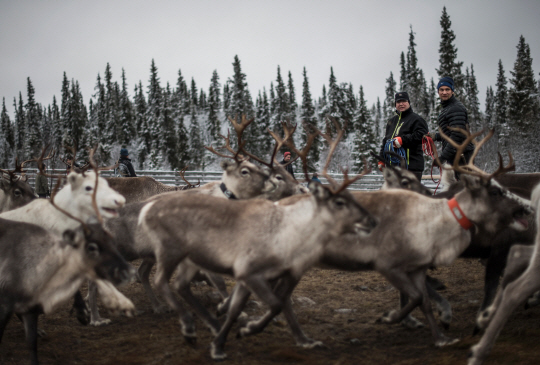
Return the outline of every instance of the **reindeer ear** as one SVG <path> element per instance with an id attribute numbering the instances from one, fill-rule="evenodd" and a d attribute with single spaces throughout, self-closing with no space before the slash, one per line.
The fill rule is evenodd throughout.
<path id="1" fill-rule="evenodd" d="M 329 195 L 329 191 L 319 183 L 315 181 L 310 181 L 308 185 L 309 190 L 315 197 L 319 199 L 323 199 Z"/>
<path id="2" fill-rule="evenodd" d="M 68 176 L 68 183 L 71 185 L 72 189 L 73 190 L 77 188 L 81 181 L 80 176 L 81 175 L 75 172 L 71 172 Z"/>

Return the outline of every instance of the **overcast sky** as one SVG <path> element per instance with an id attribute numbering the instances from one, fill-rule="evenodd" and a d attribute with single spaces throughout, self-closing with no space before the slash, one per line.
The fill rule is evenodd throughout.
<path id="1" fill-rule="evenodd" d="M 131 97 L 135 83 L 141 81 L 147 90 L 151 61 L 155 60 L 162 87 L 168 82 L 175 87 L 179 69 L 189 85 L 193 77 L 198 88 L 204 88 L 207 93 L 213 71 L 217 70 L 222 85 L 232 76 L 234 56 L 238 55 L 253 97 L 276 80 L 278 65 L 284 80 L 291 71 L 298 100 L 302 92 L 302 69 L 306 68 L 313 98 L 320 97 L 323 84 L 328 85 L 331 66 L 338 82 L 352 83 L 356 95 L 362 84 L 369 107 L 376 102 L 377 97 L 384 98 L 385 82 L 391 71 L 399 83 L 399 55 L 407 51 L 410 25 L 416 34 L 417 56 L 428 81 L 433 77 L 437 82 L 438 52 L 441 35 L 440 18 L 445 4 L 451 20 L 458 50 L 458 60 L 464 62 L 464 67 L 473 64 L 479 88 L 479 97 L 483 105 L 487 86 L 495 86 L 498 61 L 502 60 L 508 78 L 515 62 L 519 37 L 523 35 L 531 50 L 536 81 L 540 70 L 540 0 L 454 0 L 450 1 L 428 0 L 419 1 L 389 0 L 370 1 L 362 0 L 248 0 L 173 0 L 169 1 L 107 0 L 78 1 L 0 0 L 0 97 L 5 97 L 9 114 L 13 116 L 13 99 L 21 93 L 26 102 L 28 76 L 32 81 L 37 102 L 50 105 L 55 94 L 59 103 L 63 74 L 79 82 L 86 106 L 93 93 L 98 73 L 103 76 L 107 62 L 111 65 L 114 81 L 121 82 L 121 71 L 125 70 Z"/>

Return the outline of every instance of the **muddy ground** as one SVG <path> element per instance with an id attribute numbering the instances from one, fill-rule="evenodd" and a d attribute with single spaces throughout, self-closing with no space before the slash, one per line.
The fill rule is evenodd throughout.
<path id="1" fill-rule="evenodd" d="M 397 306 L 397 292 L 377 273 L 354 273 L 329 270 L 313 269 L 306 274 L 293 294 L 294 307 L 305 332 L 311 337 L 324 342 L 324 348 L 309 349 L 297 348 L 282 317 L 274 322 L 261 334 L 243 339 L 236 339 L 237 325 L 233 329 L 226 347 L 227 357 L 225 364 L 265 365 L 270 364 L 442 364 L 465 364 L 469 348 L 478 341 L 478 337 L 471 337 L 476 313 L 482 297 L 483 266 L 475 259 L 459 259 L 450 267 L 438 269 L 432 273 L 449 287 L 441 293 L 452 302 L 454 318 L 452 325 L 445 333 L 461 340 L 457 344 L 441 349 L 434 348 L 428 328 L 409 330 L 399 325 L 376 324 L 376 319 L 384 312 Z M 143 313 L 134 318 L 112 317 L 112 324 L 102 327 L 87 327 L 80 325 L 70 311 L 70 303 L 58 309 L 53 315 L 41 316 L 39 325 L 48 335 L 39 341 L 39 355 L 42 364 L 214 364 L 209 355 L 210 331 L 197 321 L 199 339 L 195 346 L 188 345 L 181 335 L 176 314 L 154 314 L 140 284 L 132 284 L 121 289 Z M 540 307 L 524 310 L 521 306 L 511 317 L 485 364 L 540 364 Z M 0 348 L 0 364 L 28 364 L 28 352 L 25 345 L 23 327 L 14 317 L 7 327 Z M 213 289 L 205 284 L 193 287 L 195 293 L 208 306 L 215 306 L 217 298 Z M 261 315 L 264 309 L 254 299 L 245 311 L 251 316 Z M 425 320 L 418 309 L 413 313 L 418 319 Z M 228 281 L 229 289 L 234 284 Z"/>

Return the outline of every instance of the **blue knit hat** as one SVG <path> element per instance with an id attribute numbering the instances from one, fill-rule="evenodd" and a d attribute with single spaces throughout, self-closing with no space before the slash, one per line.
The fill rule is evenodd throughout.
<path id="1" fill-rule="evenodd" d="M 128 150 L 126 148 L 122 148 L 120 151 L 120 156 L 128 156 L 129 154 Z"/>
<path id="2" fill-rule="evenodd" d="M 454 90 L 454 82 L 452 78 L 450 77 L 442 77 L 439 82 L 437 86 L 437 90 L 442 86 L 448 86 L 453 92 Z"/>

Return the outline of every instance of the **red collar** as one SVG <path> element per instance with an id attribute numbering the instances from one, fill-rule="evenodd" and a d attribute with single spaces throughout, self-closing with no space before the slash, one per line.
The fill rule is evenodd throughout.
<path id="1" fill-rule="evenodd" d="M 448 200 L 448 205 L 452 213 L 460 225 L 466 230 L 470 229 L 473 225 L 473 223 L 466 217 L 464 213 L 461 209 L 458 203 L 455 198 L 451 198 L 453 199 Z"/>

